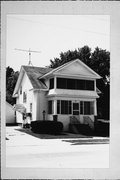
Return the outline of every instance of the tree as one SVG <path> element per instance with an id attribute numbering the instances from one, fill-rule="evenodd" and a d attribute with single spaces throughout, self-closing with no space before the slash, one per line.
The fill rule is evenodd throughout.
<path id="1" fill-rule="evenodd" d="M 60 54 L 60 58 L 54 58 L 54 60 L 50 60 L 51 64 L 50 66 L 51 68 L 55 68 L 63 64 L 76 59 L 81 59 L 84 63 L 88 64 L 90 63 L 91 49 L 87 46 L 82 47 L 84 48 L 78 48 L 78 51 L 76 48 L 74 51 L 68 50 L 68 51 L 63 53 L 62 51 Z"/>
<path id="2" fill-rule="evenodd" d="M 14 72 L 14 70 L 10 67 L 8 66 L 6 69 L 6 101 L 12 105 L 15 104 L 15 98 L 12 97 L 13 92 L 18 78 L 19 72 L 18 71 Z"/>
<path id="3" fill-rule="evenodd" d="M 110 70 L 110 52 L 109 52 L 105 50 L 99 49 L 97 46 L 94 51 L 91 55 L 91 65 L 90 63 L 91 68 L 101 76 L 102 76 L 103 79 L 105 83 L 109 83 L 110 73 L 109 68 Z"/>

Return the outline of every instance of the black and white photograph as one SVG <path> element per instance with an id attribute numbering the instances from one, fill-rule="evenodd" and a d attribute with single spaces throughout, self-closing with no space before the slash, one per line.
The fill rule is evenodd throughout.
<path id="1" fill-rule="evenodd" d="M 34 169 L 51 169 L 60 170 L 71 169 L 71 171 L 78 169 L 100 170 L 107 171 L 111 167 L 110 163 L 111 131 L 111 110 L 110 106 L 111 100 L 110 92 L 111 82 L 111 42 L 111 18 L 110 14 L 104 13 L 76 13 L 67 14 L 63 13 L 36 13 L 19 13 L 6 13 L 5 34 L 5 61 L 4 65 L 5 85 L 5 123 L 5 129 L 4 133 L 5 137 L 5 141 L 4 145 L 5 149 L 5 167 L 8 169 L 23 169 L 27 168 Z M 30 169 L 27 173 L 26 178 L 38 178 L 36 174 L 29 175 Z"/>

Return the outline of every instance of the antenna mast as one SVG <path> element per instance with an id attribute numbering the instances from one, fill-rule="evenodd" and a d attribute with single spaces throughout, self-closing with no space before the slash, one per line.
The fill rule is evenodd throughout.
<path id="1" fill-rule="evenodd" d="M 31 60 L 31 53 L 33 52 L 37 53 L 41 53 L 41 51 L 34 51 L 29 48 L 29 50 L 19 49 L 15 48 L 15 50 L 28 52 L 29 56 L 29 61 L 28 65 L 32 65 L 33 67 Z"/>

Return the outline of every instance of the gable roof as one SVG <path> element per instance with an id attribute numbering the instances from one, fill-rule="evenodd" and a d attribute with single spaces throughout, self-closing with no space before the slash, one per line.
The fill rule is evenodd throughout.
<path id="1" fill-rule="evenodd" d="M 52 70 L 52 68 L 45 68 L 30 66 L 22 66 L 28 77 L 34 89 L 46 89 L 47 87 L 42 81 L 38 79 L 40 77 L 44 75 Z"/>
<path id="2" fill-rule="evenodd" d="M 91 73 L 91 78 L 101 79 L 100 78 L 102 77 L 100 76 L 94 71 L 79 59 L 75 59 L 77 60 L 73 60 L 66 63 L 52 70 L 44 75 L 39 77 L 39 79 L 44 78 L 52 74 L 57 74 L 62 73 L 60 72 L 69 66 L 75 63 L 79 63 L 79 65 L 85 69 L 85 70 L 89 72 L 89 75 L 88 76 L 89 78 Z M 84 73 L 83 75 L 81 71 L 79 74 L 80 75 L 84 77 L 86 76 Z"/>
<path id="3" fill-rule="evenodd" d="M 42 76 L 51 71 L 53 69 L 51 68 L 44 68 L 32 66 L 21 66 L 20 74 L 19 75 L 15 88 L 13 93 L 13 97 L 15 97 L 15 94 L 17 94 L 23 78 L 24 74 L 25 74 L 25 72 L 28 77 L 30 81 L 33 88 L 34 89 L 47 89 L 47 87 L 42 80 L 38 79 L 38 77 Z"/>

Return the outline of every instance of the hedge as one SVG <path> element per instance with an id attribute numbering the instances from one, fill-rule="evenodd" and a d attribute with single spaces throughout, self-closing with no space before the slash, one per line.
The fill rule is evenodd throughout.
<path id="1" fill-rule="evenodd" d="M 94 131 L 86 124 L 69 124 L 69 132 L 79 134 L 89 135 L 93 135 Z"/>
<path id="2" fill-rule="evenodd" d="M 95 120 L 94 128 L 95 126 L 95 130 L 93 131 L 95 131 L 95 135 L 102 136 L 109 136 L 110 132 L 110 128 L 109 130 L 110 126 L 110 125 L 109 121 L 105 121 L 97 120 L 96 122 Z"/>
<path id="3" fill-rule="evenodd" d="M 69 132 L 79 134 L 90 135 L 94 136 L 109 137 L 109 133 L 110 135 L 109 130 L 110 132 L 109 128 L 110 124 L 109 126 L 109 121 L 104 121 L 96 120 L 94 124 L 94 130 L 92 130 L 88 124 L 69 124 Z"/>
<path id="4" fill-rule="evenodd" d="M 57 121 L 58 122 L 52 121 L 47 121 L 49 120 L 42 121 L 38 120 L 40 121 L 32 121 L 31 124 L 31 130 L 36 133 L 43 134 L 60 134 L 62 132 L 63 128 L 63 124 L 62 123 Z"/>

